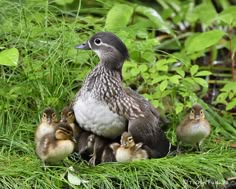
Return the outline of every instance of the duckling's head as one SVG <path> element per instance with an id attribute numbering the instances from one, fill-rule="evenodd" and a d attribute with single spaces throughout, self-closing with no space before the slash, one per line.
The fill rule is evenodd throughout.
<path id="1" fill-rule="evenodd" d="M 75 121 L 75 117 L 74 112 L 72 108 L 72 107 L 69 106 L 64 108 L 63 109 L 61 113 L 61 118 L 60 122 L 66 122 L 70 124 L 70 123 L 74 123 Z"/>
<path id="2" fill-rule="evenodd" d="M 129 58 L 129 56 L 127 48 L 125 45 L 117 36 L 110 32 L 99 32 L 94 35 L 87 41 L 81 45 L 77 45 L 76 48 L 80 49 L 89 50 L 93 50 L 98 56 L 100 60 L 100 62 L 109 67 L 110 69 L 119 70 L 121 69 L 124 61 Z"/>
<path id="3" fill-rule="evenodd" d="M 57 120 L 56 112 L 51 108 L 46 108 L 43 112 L 42 118 L 41 121 L 43 122 L 47 122 L 48 124 L 55 123 L 59 120 Z"/>
<path id="4" fill-rule="evenodd" d="M 121 146 L 127 148 L 131 148 L 131 147 L 135 146 L 135 143 L 131 134 L 127 132 L 124 132 L 121 137 Z"/>
<path id="5" fill-rule="evenodd" d="M 69 124 L 67 123 L 62 122 L 58 123 L 55 133 L 55 138 L 58 140 L 71 140 L 75 142 L 75 140 L 73 136 L 73 131 Z"/>
<path id="6" fill-rule="evenodd" d="M 205 117 L 204 111 L 201 105 L 199 104 L 194 104 L 192 107 L 191 112 L 190 110 L 189 118 L 192 120 L 197 120 L 204 119 Z"/>

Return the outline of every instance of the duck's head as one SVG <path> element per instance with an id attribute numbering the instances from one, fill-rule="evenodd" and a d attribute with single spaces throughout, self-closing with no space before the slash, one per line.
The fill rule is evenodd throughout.
<path id="1" fill-rule="evenodd" d="M 191 112 L 190 110 L 189 118 L 192 120 L 197 120 L 204 119 L 205 117 L 204 111 L 202 106 L 199 104 L 194 104 L 192 107 Z"/>
<path id="2" fill-rule="evenodd" d="M 75 48 L 79 49 L 88 50 L 93 50 L 99 57 L 101 63 L 104 64 L 111 69 L 117 70 L 121 70 L 124 61 L 129 58 L 129 56 L 127 48 L 125 45 L 117 36 L 110 32 L 99 32 L 94 35 L 87 41 L 82 44 L 76 46 Z"/>
<path id="3" fill-rule="evenodd" d="M 135 143 L 131 134 L 127 132 L 124 132 L 121 137 L 121 141 L 119 142 L 121 142 L 121 146 L 125 148 L 130 148 L 136 145 L 135 144 Z"/>
<path id="4" fill-rule="evenodd" d="M 56 112 L 51 108 L 46 108 L 43 112 L 42 118 L 41 121 L 43 122 L 47 122 L 48 124 L 55 123 L 59 120 L 57 120 Z"/>
<path id="5" fill-rule="evenodd" d="M 70 123 L 74 123 L 75 121 L 75 117 L 74 112 L 72 108 L 72 107 L 69 106 L 64 108 L 63 109 L 61 113 L 61 118 L 60 122 L 66 122 L 70 124 Z"/>
<path id="6" fill-rule="evenodd" d="M 73 136 L 73 131 L 69 124 L 64 122 L 60 122 L 60 124 L 59 122 L 55 131 L 55 138 L 58 140 L 70 140 L 74 142 L 76 142 L 76 141 Z"/>

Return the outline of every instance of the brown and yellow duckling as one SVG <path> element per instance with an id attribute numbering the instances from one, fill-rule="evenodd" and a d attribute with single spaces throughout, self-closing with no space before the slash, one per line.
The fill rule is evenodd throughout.
<path id="1" fill-rule="evenodd" d="M 57 118 L 56 113 L 52 108 L 46 108 L 43 112 L 40 124 L 38 126 L 35 132 L 35 140 L 36 144 L 38 144 L 43 136 L 50 133 L 53 133 L 55 129 L 58 122 Z"/>
<path id="2" fill-rule="evenodd" d="M 109 146 L 113 149 L 117 163 L 118 162 L 128 162 L 136 160 L 146 159 L 148 158 L 148 154 L 146 150 L 142 149 L 142 143 L 138 143 L 136 144 L 133 139 L 133 138 L 130 133 L 126 132 L 124 132 L 121 137 L 121 144 L 117 143 L 114 143 Z"/>
<path id="3" fill-rule="evenodd" d="M 82 131 L 78 124 L 77 123 L 75 117 L 74 112 L 72 108 L 73 107 L 68 106 L 64 108 L 63 109 L 61 113 L 61 118 L 60 122 L 66 122 L 70 125 L 72 129 L 74 134 L 74 138 L 77 140 L 79 136 Z"/>
<path id="4" fill-rule="evenodd" d="M 189 114 L 183 119 L 177 127 L 176 131 L 178 146 L 178 152 L 179 150 L 179 142 L 186 144 L 192 145 L 193 146 L 195 145 L 199 151 L 200 149 L 200 145 L 205 138 L 209 136 L 211 128 L 209 122 L 206 120 L 203 108 L 202 107 L 200 104 L 196 104 L 194 105 L 193 105 L 191 110 Z"/>
<path id="5" fill-rule="evenodd" d="M 39 144 L 36 148 L 36 152 L 39 157 L 43 162 L 54 163 L 62 160 L 71 154 L 74 150 L 75 145 L 75 141 L 73 135 L 73 131 L 71 127 L 70 127 L 68 123 L 59 123 L 56 128 L 54 132 L 52 133 L 47 134 L 41 138 Z"/>

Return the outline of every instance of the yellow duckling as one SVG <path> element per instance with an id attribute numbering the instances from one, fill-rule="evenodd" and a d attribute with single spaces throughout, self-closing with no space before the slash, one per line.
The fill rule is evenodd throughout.
<path id="1" fill-rule="evenodd" d="M 146 159 L 148 158 L 148 154 L 146 150 L 142 149 L 142 143 L 137 143 L 136 145 L 130 133 L 126 132 L 124 132 L 121 137 L 121 144 L 117 143 L 114 143 L 109 146 L 112 148 L 117 162 L 128 162 L 136 160 Z"/>
<path id="2" fill-rule="evenodd" d="M 52 163 L 62 160 L 68 156 L 74 151 L 75 141 L 73 135 L 73 131 L 69 125 L 70 124 L 64 123 L 59 123 L 56 128 L 55 132 L 47 134 L 43 137 L 41 139 L 39 144 L 36 148 L 36 152 L 39 157 L 43 162 L 47 162 Z"/>
<path id="3" fill-rule="evenodd" d="M 35 141 L 37 146 L 43 136 L 50 133 L 53 133 L 58 122 L 57 117 L 55 111 L 51 108 L 46 108 L 43 112 L 40 124 L 38 126 L 35 132 Z"/>
<path id="4" fill-rule="evenodd" d="M 179 142 L 186 143 L 184 144 L 196 145 L 197 149 L 200 150 L 200 145 L 205 138 L 209 136 L 211 128 L 209 122 L 206 120 L 203 108 L 202 107 L 200 104 L 196 104 L 194 105 L 193 105 L 191 110 L 189 114 L 183 119 L 177 127 L 176 132 L 178 144 L 178 151 L 179 149 Z"/>

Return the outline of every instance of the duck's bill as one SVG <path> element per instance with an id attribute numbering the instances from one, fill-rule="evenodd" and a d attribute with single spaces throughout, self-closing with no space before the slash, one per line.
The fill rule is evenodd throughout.
<path id="1" fill-rule="evenodd" d="M 86 43 L 80 44 L 75 46 L 76 49 L 89 50 L 91 49 L 88 42 L 84 42 Z"/>

